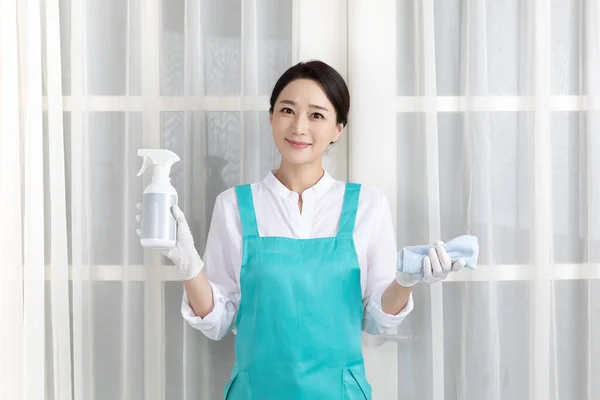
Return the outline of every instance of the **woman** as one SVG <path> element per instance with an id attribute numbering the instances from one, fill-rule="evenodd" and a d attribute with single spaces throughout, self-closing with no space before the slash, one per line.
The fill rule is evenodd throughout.
<path id="1" fill-rule="evenodd" d="M 332 68 L 319 60 L 294 65 L 279 78 L 270 99 L 270 119 L 274 142 L 282 156 L 279 169 L 267 174 L 263 181 L 230 189 L 220 194 L 216 201 L 203 262 L 197 252 L 183 213 L 176 207 L 173 211 L 178 223 L 178 243 L 167 255 L 178 267 L 185 286 L 182 313 L 185 319 L 211 339 L 220 340 L 234 327 L 237 332 L 235 343 L 236 360 L 231 379 L 225 390 L 225 399 L 371 399 L 371 388 L 366 379 L 361 348 L 361 329 L 374 335 L 398 325 L 413 308 L 411 289 L 417 281 L 396 272 L 397 251 L 388 202 L 380 191 L 369 187 L 336 181 L 323 170 L 323 153 L 340 138 L 348 117 L 350 98 L 344 79 Z M 426 282 L 443 280 L 450 271 L 462 268 L 462 261 L 453 265 L 442 246 L 433 246 L 423 264 Z"/>

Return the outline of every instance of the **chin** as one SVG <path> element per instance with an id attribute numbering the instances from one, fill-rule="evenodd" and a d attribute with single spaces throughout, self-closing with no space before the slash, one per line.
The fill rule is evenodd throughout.
<path id="1" fill-rule="evenodd" d="M 285 152 L 287 153 L 282 153 L 282 160 L 283 160 L 287 163 L 293 165 L 300 165 L 313 163 L 315 160 L 307 154 L 300 154 L 297 152 Z"/>

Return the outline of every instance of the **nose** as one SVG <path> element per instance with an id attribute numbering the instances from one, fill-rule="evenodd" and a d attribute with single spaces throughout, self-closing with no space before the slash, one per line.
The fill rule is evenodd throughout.
<path id="1" fill-rule="evenodd" d="M 297 135 L 301 135 L 309 133 L 308 132 L 308 119 L 303 113 L 296 116 L 295 119 L 293 126 L 293 134 Z"/>

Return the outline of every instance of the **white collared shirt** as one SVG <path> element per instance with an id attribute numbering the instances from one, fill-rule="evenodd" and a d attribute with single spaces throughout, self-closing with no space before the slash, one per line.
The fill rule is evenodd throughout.
<path id="1" fill-rule="evenodd" d="M 355 225 L 354 239 L 361 271 L 361 286 L 365 310 L 362 330 L 371 334 L 378 334 L 400 324 L 413 308 L 412 294 L 403 310 L 397 316 L 382 312 L 381 295 L 395 278 L 397 261 L 397 249 L 389 204 L 382 192 L 362 184 Z M 210 339 L 218 340 L 224 337 L 234 326 L 240 300 L 240 276 L 242 239 L 240 218 L 235 189 L 231 188 L 220 194 L 216 200 L 204 255 L 205 271 L 213 290 L 214 310 L 204 318 L 197 317 L 189 305 L 185 289 L 182 304 L 182 315 L 191 326 L 201 331 Z M 277 236 L 301 239 L 331 237 L 336 235 L 342 208 L 345 182 L 335 180 L 326 172 L 317 184 L 302 193 L 303 202 L 302 213 L 298 207 L 299 194 L 288 189 L 270 172 L 263 181 L 251 185 L 258 228 L 260 236 Z"/>

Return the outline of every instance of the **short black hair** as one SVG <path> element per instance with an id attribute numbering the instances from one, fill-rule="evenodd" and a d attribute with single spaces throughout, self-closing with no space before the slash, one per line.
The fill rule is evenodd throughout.
<path id="1" fill-rule="evenodd" d="M 342 76 L 333 68 L 324 62 L 317 60 L 312 60 L 305 62 L 301 62 L 291 67 L 283 73 L 274 86 L 270 99 L 270 104 L 269 113 L 273 114 L 274 105 L 282 91 L 290 82 L 300 79 L 310 79 L 321 85 L 327 97 L 334 107 L 336 114 L 336 123 L 346 126 L 350 105 L 350 96 L 348 88 Z"/>

